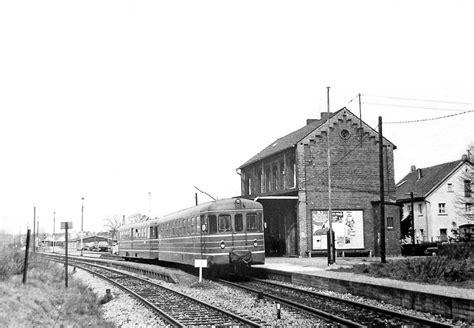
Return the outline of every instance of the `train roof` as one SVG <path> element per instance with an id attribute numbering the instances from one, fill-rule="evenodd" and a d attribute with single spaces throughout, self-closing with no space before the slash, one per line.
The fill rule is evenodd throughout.
<path id="1" fill-rule="evenodd" d="M 240 208 L 248 210 L 259 210 L 263 209 L 261 204 L 252 200 L 236 197 L 238 198 L 230 198 L 213 201 L 205 203 L 162 216 L 163 217 L 145 221 L 124 225 L 118 229 L 121 230 L 132 228 L 140 228 L 154 224 L 158 224 L 162 223 L 178 218 L 184 218 L 194 216 L 203 213 L 211 211 L 217 211 L 227 209 L 230 207 L 236 208 L 236 209 Z"/>

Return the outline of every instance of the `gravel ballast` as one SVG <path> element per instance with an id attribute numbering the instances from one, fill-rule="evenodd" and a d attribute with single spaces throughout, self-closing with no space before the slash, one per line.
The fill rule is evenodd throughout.
<path id="1" fill-rule="evenodd" d="M 250 319 L 263 321 L 269 326 L 313 326 L 317 324 L 312 317 L 301 317 L 301 314 L 293 314 L 290 308 L 282 306 L 281 311 L 281 319 L 277 319 L 276 303 L 269 300 L 260 300 L 254 295 L 249 296 L 247 292 L 222 285 L 212 281 L 205 280 L 198 284 L 198 278 L 183 272 L 177 284 L 167 283 L 160 280 L 146 278 L 152 281 L 228 311 L 245 316 Z M 114 299 L 103 305 L 103 317 L 118 327 L 164 326 L 164 322 L 150 310 L 122 291 L 97 277 L 78 269 L 75 276 L 91 287 L 98 295 L 100 300 L 108 287 L 111 291 Z M 361 303 L 369 304 L 404 313 L 423 317 L 433 320 L 451 324 L 462 327 L 469 326 L 460 322 L 453 322 L 452 320 L 428 313 L 423 313 L 355 296 L 348 294 L 339 294 L 329 291 L 323 291 L 299 286 L 299 288 L 325 293 L 347 299 L 355 300 Z"/>

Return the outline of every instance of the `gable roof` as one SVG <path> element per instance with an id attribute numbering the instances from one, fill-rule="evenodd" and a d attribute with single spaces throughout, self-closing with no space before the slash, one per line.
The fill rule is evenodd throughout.
<path id="1" fill-rule="evenodd" d="M 314 130 L 321 126 L 322 124 L 326 122 L 326 118 L 322 120 L 313 120 L 305 126 L 285 136 L 278 139 L 265 148 L 243 164 L 237 169 L 240 169 L 270 156 L 278 153 L 289 148 L 294 147 L 297 143 L 303 139 Z M 337 114 L 342 109 L 334 113 L 330 113 L 330 118 Z"/>
<path id="2" fill-rule="evenodd" d="M 241 169 L 249 165 L 257 162 L 263 159 L 293 147 L 315 130 L 321 127 L 325 123 L 327 122 L 327 118 L 322 119 L 317 119 L 311 120 L 308 124 L 301 128 L 285 136 L 278 139 L 258 153 L 250 159 L 237 168 Z M 344 107 L 333 113 L 330 113 L 329 120 L 336 116 L 341 112 L 347 112 L 356 117 L 358 117 L 345 107 Z M 371 132 L 377 134 L 375 130 L 364 122 L 362 121 L 364 126 L 368 128 Z M 383 136 L 384 142 L 390 143 L 396 150 L 396 146 L 384 137 Z"/>
<path id="3" fill-rule="evenodd" d="M 397 202 L 410 199 L 409 193 L 413 192 L 415 198 L 423 198 L 427 197 L 431 190 L 432 190 L 440 184 L 460 166 L 467 161 L 463 160 L 457 160 L 455 161 L 441 164 L 426 168 L 416 169 L 408 174 L 397 183 L 397 189 L 396 194 Z M 421 170 L 422 177 L 418 179 L 418 171 Z"/>

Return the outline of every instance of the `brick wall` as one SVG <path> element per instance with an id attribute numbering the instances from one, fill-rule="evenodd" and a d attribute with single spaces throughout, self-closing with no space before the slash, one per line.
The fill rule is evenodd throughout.
<path id="1" fill-rule="evenodd" d="M 379 170 L 378 137 L 377 132 L 364 124 L 361 132 L 358 118 L 348 111 L 341 111 L 339 115 L 331 120 L 330 138 L 331 152 L 331 180 L 332 198 L 331 202 L 333 210 L 362 210 L 364 218 L 364 245 L 367 250 L 375 251 L 377 236 L 374 232 L 374 214 L 372 206 L 373 201 L 379 200 Z M 311 210 L 328 210 L 328 204 L 327 141 L 327 126 L 322 126 L 300 143 L 297 147 L 298 186 L 300 191 L 300 202 L 306 202 L 299 206 L 300 232 L 300 255 L 304 255 L 306 250 L 310 250 L 312 242 L 312 233 Z M 384 140 L 384 147 L 386 199 L 395 198 L 395 188 L 393 162 L 393 145 Z M 399 226 L 396 226 L 393 234 L 399 234 Z M 391 253 L 395 248 L 390 248 Z"/>

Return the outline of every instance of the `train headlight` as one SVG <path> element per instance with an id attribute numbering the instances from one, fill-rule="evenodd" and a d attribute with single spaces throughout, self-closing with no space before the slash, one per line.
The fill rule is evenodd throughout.
<path id="1" fill-rule="evenodd" d="M 236 199 L 235 202 L 235 208 L 240 208 L 242 207 L 242 203 L 241 199 Z"/>
<path id="2" fill-rule="evenodd" d="M 224 249 L 225 247 L 225 242 L 222 240 L 220 244 L 221 249 Z"/>
<path id="3" fill-rule="evenodd" d="M 258 243 L 256 239 L 254 239 L 253 243 L 254 247 L 257 247 L 258 245 Z"/>

